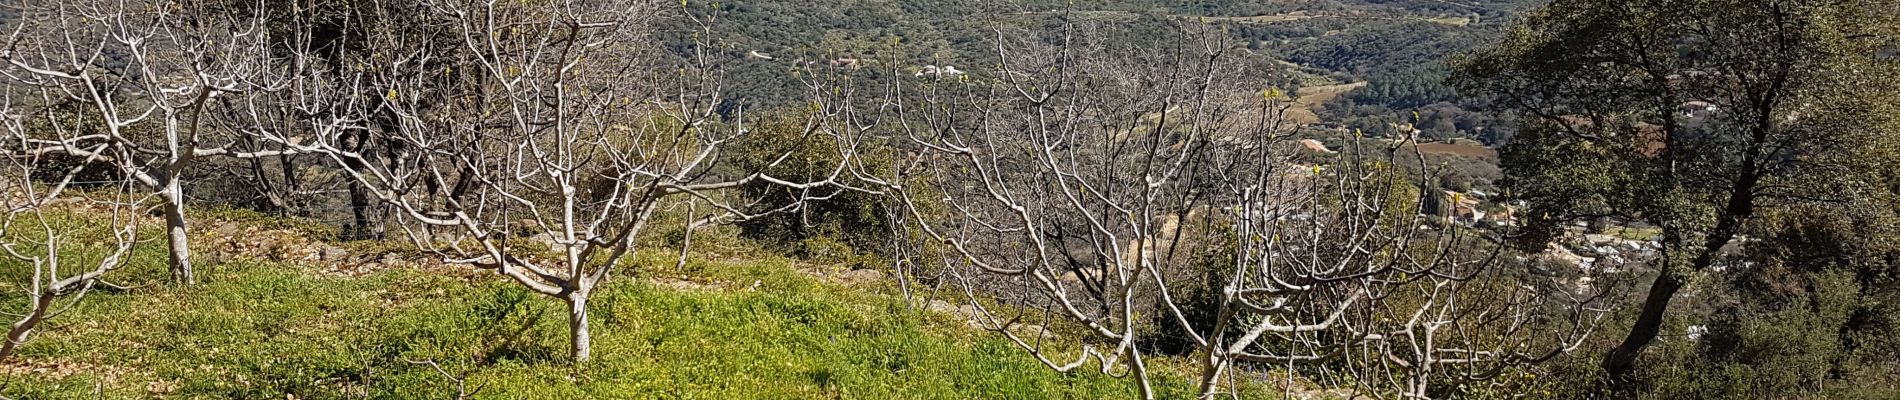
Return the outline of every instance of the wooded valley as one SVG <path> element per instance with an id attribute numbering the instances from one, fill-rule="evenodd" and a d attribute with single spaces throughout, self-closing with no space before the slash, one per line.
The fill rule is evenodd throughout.
<path id="1" fill-rule="evenodd" d="M 1102 1 L 466 0 L 6 0 L 0 7 L 0 322 L 0 399 L 161 398 L 944 398 L 1424 399 L 1429 398 L 1892 398 L 1900 395 L 1900 2 L 1889 0 L 1106 0 Z"/>

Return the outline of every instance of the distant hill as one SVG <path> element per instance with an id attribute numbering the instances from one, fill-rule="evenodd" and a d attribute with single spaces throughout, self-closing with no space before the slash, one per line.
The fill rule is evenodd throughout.
<path id="1" fill-rule="evenodd" d="M 736 100 L 751 107 L 793 104 L 801 89 L 790 71 L 794 66 L 813 65 L 906 72 L 928 65 L 951 65 L 966 70 L 997 64 L 994 41 L 1000 32 L 1014 40 L 1037 40 L 1059 44 L 1063 24 L 1087 26 L 1096 39 L 1113 42 L 1159 41 L 1171 34 L 1173 24 L 1198 21 L 1222 25 L 1253 52 L 1247 53 L 1263 76 L 1286 76 L 1275 72 L 1289 69 L 1272 61 L 1286 61 L 1335 73 L 1344 81 L 1370 81 L 1372 102 L 1410 108 L 1452 97 L 1437 81 L 1443 76 L 1442 57 L 1469 49 L 1496 35 L 1505 20 L 1540 2 L 1516 0 L 1459 2 L 1430 0 L 1304 0 L 1265 2 L 1237 0 L 1172 1 L 1164 0 L 1118 0 L 1079 2 L 1040 0 L 1009 2 L 974 1 L 868 0 L 817 2 L 787 0 L 740 0 L 712 3 L 688 2 L 693 13 L 711 15 L 714 50 L 732 62 L 726 66 L 730 79 L 746 82 Z M 693 27 L 683 23 L 668 27 L 662 37 L 677 55 L 691 54 Z"/>

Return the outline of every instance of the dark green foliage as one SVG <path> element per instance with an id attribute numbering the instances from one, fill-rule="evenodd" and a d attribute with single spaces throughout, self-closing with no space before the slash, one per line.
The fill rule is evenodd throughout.
<path id="1" fill-rule="evenodd" d="M 877 0 L 846 2 L 817 2 L 774 0 L 743 0 L 714 2 L 688 1 L 685 11 L 700 17 L 711 31 L 713 51 L 735 61 L 722 66 L 726 81 L 746 83 L 730 86 L 733 105 L 761 111 L 801 105 L 809 89 L 798 74 L 842 72 L 871 82 L 888 83 L 896 70 L 902 78 L 926 65 L 947 65 L 969 70 L 996 65 L 1000 60 L 996 54 L 997 29 L 1032 32 L 1015 36 L 1029 43 L 1063 44 L 1063 24 L 1102 25 L 1096 33 L 1117 36 L 1114 40 L 1152 40 L 1169 36 L 1163 33 L 1173 29 L 1175 15 L 1158 0 L 1130 0 L 1079 3 L 1048 0 L 997 3 L 906 0 Z M 657 35 L 676 55 L 685 56 L 695 50 L 692 38 L 701 27 L 684 19 L 671 19 Z M 772 58 L 756 57 L 753 52 Z"/>
<path id="2" fill-rule="evenodd" d="M 756 214 L 773 212 L 762 217 L 738 222 L 742 236 L 788 251 L 795 256 L 819 262 L 851 265 L 856 268 L 866 268 L 889 249 L 891 224 L 888 219 L 894 210 L 888 209 L 882 196 L 855 190 L 832 188 L 809 192 L 758 181 L 743 188 L 742 195 L 753 205 L 748 212 Z M 777 178 L 797 182 L 809 182 L 834 179 L 848 185 L 853 184 L 851 173 L 838 171 L 841 155 L 834 142 L 807 136 L 808 122 L 802 115 L 789 113 L 762 118 L 750 128 L 753 132 L 729 150 L 734 155 L 733 166 L 740 171 L 760 171 Z M 892 167 L 889 154 L 873 151 L 858 160 L 858 167 L 881 171 Z M 802 197 L 817 197 L 794 210 L 777 212 Z"/>
<path id="3" fill-rule="evenodd" d="M 1383 131 L 1391 123 L 1415 123 L 1430 138 L 1476 138 L 1495 145 L 1508 139 L 1512 125 L 1507 115 L 1478 112 L 1485 106 L 1484 99 L 1461 95 L 1444 81 L 1449 74 L 1444 56 L 1466 52 L 1496 41 L 1512 15 L 1524 11 L 1528 2 L 1506 1 L 1474 5 L 1420 2 L 1320 2 L 1298 8 L 1305 17 L 1270 23 L 1243 24 L 1234 28 L 1237 35 L 1259 41 L 1267 53 L 1304 66 L 1321 69 L 1347 80 L 1367 82 L 1366 86 L 1330 101 L 1320 110 L 1327 124 L 1371 132 Z M 1408 115 L 1413 111 L 1425 111 L 1430 119 L 1414 122 Z"/>
<path id="4" fill-rule="evenodd" d="M 1365 103 L 1379 104 L 1402 109 L 1414 108 L 1439 102 L 1458 99 L 1455 91 L 1442 83 L 1446 75 L 1442 68 L 1422 68 L 1398 72 L 1393 76 L 1371 81 L 1366 88 L 1354 92 L 1351 96 L 1354 101 Z"/>
<path id="5" fill-rule="evenodd" d="M 1598 388 L 1620 396 L 1644 398 L 1682 397 L 1723 399 L 1788 398 L 1890 398 L 1900 394 L 1900 382 L 1894 379 L 1900 368 L 1893 355 L 1900 354 L 1895 338 L 1900 332 L 1900 309 L 1893 306 L 1900 297 L 1900 281 L 1896 281 L 1895 223 L 1893 209 L 1864 202 L 1858 204 L 1802 208 L 1768 216 L 1758 229 L 1761 239 L 1750 246 L 1746 258 L 1735 260 L 1727 273 L 1713 275 L 1696 302 L 1683 304 L 1684 320 L 1671 326 L 1628 383 Z M 1697 340 L 1688 338 L 1691 325 L 1705 330 Z M 1594 373 L 1585 367 L 1572 373 L 1587 376 Z"/>
<path id="6" fill-rule="evenodd" d="M 1184 317 L 1196 332 L 1211 332 L 1220 317 L 1221 307 L 1225 306 L 1223 297 L 1229 282 L 1233 279 L 1236 255 L 1233 246 L 1223 245 L 1232 236 L 1231 229 L 1214 229 L 1213 233 L 1195 236 L 1187 245 L 1191 246 L 1190 262 L 1182 264 L 1187 269 L 1178 273 L 1189 274 L 1196 279 L 1172 280 L 1178 284 L 1171 288 Z M 1155 332 L 1141 336 L 1152 343 L 1143 344 L 1142 348 L 1152 349 L 1161 354 L 1187 356 L 1195 347 L 1187 332 L 1166 308 L 1157 295 L 1155 309 L 1148 318 Z"/>
<path id="7" fill-rule="evenodd" d="M 1817 327 L 1876 326 L 1855 299 L 1875 287 L 1848 270 L 1874 264 L 1841 260 L 1882 254 L 1876 247 L 1829 247 L 1850 241 L 1839 233 L 1811 229 L 1828 220 L 1805 216 L 1851 215 L 1855 225 L 1883 226 L 1858 214 L 1858 207 L 1891 208 L 1882 198 L 1892 189 L 1893 143 L 1900 137 L 1893 105 L 1900 67 L 1877 58 L 1875 50 L 1895 41 L 1892 5 L 1879 1 L 1808 2 L 1703 0 L 1665 3 L 1605 1 L 1559 1 L 1530 16 L 1499 45 L 1458 61 L 1457 83 L 1469 92 L 1489 94 L 1523 114 L 1522 129 L 1502 151 L 1508 186 L 1531 205 L 1524 247 L 1536 248 L 1560 235 L 1560 223 L 1614 218 L 1660 228 L 1661 255 L 1646 266 L 1653 278 L 1620 343 L 1603 345 L 1603 367 L 1625 394 L 1761 397 L 1807 396 L 1825 392 L 1848 368 L 1839 355 L 1851 334 L 1814 334 Z M 1706 348 L 1674 339 L 1695 322 L 1710 322 Z M 1651 344 L 1660 354 L 1637 358 Z"/>

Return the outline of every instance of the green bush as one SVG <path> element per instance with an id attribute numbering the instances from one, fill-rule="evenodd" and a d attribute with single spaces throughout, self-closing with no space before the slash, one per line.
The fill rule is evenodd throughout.
<path id="1" fill-rule="evenodd" d="M 793 256 L 823 263 L 848 265 L 854 268 L 868 268 L 881 263 L 888 254 L 891 226 L 888 209 L 882 196 L 857 191 L 830 189 L 807 193 L 764 182 L 756 182 L 743 188 L 742 197 L 753 206 L 747 212 L 758 213 L 780 208 L 808 194 L 825 198 L 807 202 L 797 210 L 772 214 L 738 223 L 743 237 L 764 243 Z M 781 113 L 760 118 L 751 127 L 751 133 L 733 147 L 735 174 L 761 170 L 777 178 L 800 182 L 819 181 L 831 176 L 840 159 L 836 144 L 821 135 L 805 136 L 806 118 L 803 113 Z M 858 161 L 858 167 L 880 172 L 893 166 L 887 149 L 871 144 Z M 783 153 L 790 156 L 776 166 L 767 166 Z M 849 172 L 841 174 L 840 179 L 849 179 Z"/>

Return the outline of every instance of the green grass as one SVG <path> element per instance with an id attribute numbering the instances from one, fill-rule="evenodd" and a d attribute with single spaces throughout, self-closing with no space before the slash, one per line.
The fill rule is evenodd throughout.
<path id="1" fill-rule="evenodd" d="M 1127 398 L 1135 395 L 1131 382 L 1088 371 L 1061 375 L 1041 365 L 1010 344 L 944 316 L 907 310 L 901 301 L 875 291 L 827 286 L 795 269 L 789 260 L 764 255 L 736 261 L 695 260 L 681 277 L 707 283 L 715 289 L 676 289 L 627 271 L 597 293 L 592 304 L 595 360 L 579 367 L 567 363 L 566 322 L 561 304 L 488 275 L 448 270 L 382 270 L 358 278 L 326 273 L 318 266 L 243 260 L 203 267 L 200 286 L 177 288 L 155 282 L 163 276 L 162 243 L 143 243 L 121 280 L 145 285 L 126 293 L 95 293 L 38 332 L 14 359 L 0 362 L 0 395 L 17 399 L 121 398 L 452 398 L 452 382 L 433 369 L 407 360 L 433 360 L 452 373 L 466 372 L 469 388 L 480 388 L 476 398 L 665 398 L 669 399 L 788 398 Z M 1168 398 L 1186 397 L 1187 384 L 1169 374 L 1160 388 Z M 0 306 L 16 311 L 24 300 L 11 288 L 0 296 Z M 670 271 L 666 256 L 652 253 L 636 263 Z M 18 263 L 0 265 L 9 284 L 21 280 Z M 74 227 L 71 237 L 86 238 L 86 230 Z"/>

